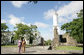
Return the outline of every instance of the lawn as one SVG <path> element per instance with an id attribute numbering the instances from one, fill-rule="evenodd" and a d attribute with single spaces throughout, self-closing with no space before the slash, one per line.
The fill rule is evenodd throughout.
<path id="1" fill-rule="evenodd" d="M 3 47 L 18 47 L 18 45 L 2 45 L 4 46 L 0 46 Z M 30 47 L 32 45 L 26 45 L 26 47 Z"/>
<path id="2" fill-rule="evenodd" d="M 0 47 L 17 47 L 17 45 L 3 45 Z"/>
<path id="3" fill-rule="evenodd" d="M 79 47 L 73 46 L 60 46 L 55 48 L 57 49 L 55 50 L 83 50 L 83 47 Z"/>

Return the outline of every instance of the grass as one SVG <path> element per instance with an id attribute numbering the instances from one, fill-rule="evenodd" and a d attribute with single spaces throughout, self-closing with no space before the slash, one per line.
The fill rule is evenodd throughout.
<path id="1" fill-rule="evenodd" d="M 3 47 L 17 47 L 17 45 L 2 45 L 4 46 L 0 46 Z"/>
<path id="2" fill-rule="evenodd" d="M 0 46 L 3 47 L 18 47 L 18 45 L 2 45 L 4 46 Z M 32 45 L 26 45 L 26 47 L 30 47 Z"/>
<path id="3" fill-rule="evenodd" d="M 57 48 L 56 46 L 56 50 L 83 50 L 83 47 L 79 47 L 73 46 L 58 46 Z"/>
<path id="4" fill-rule="evenodd" d="M 55 50 L 83 50 L 83 47 L 79 47 L 73 46 L 59 46 L 55 48 L 57 49 Z M 18 47 L 18 45 L 2 45 L 4 46 L 0 46 L 3 47 Z M 26 45 L 26 47 L 31 47 L 33 45 Z"/>

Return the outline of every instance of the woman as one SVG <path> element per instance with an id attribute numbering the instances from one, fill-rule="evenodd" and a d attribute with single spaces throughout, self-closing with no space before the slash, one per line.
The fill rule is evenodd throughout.
<path id="1" fill-rule="evenodd" d="M 19 53 L 21 52 L 21 46 L 22 44 L 21 37 L 18 41 Z"/>
<path id="2" fill-rule="evenodd" d="M 22 44 L 22 51 L 24 54 L 25 50 L 26 43 L 25 39 L 23 39 Z"/>

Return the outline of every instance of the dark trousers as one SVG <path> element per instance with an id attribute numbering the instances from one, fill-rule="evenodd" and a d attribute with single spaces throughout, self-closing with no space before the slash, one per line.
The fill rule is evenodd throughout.
<path id="1" fill-rule="evenodd" d="M 19 54 L 21 50 L 21 46 L 19 46 Z"/>

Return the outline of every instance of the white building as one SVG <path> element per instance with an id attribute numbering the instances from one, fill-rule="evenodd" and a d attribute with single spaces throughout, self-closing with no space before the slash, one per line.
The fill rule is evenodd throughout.
<path id="1" fill-rule="evenodd" d="M 3 32 L 2 35 L 4 35 L 8 40 L 4 42 L 1 42 L 1 44 L 4 44 L 8 42 L 9 43 L 11 43 L 18 44 L 18 40 L 12 40 L 13 36 L 15 33 L 13 32 L 8 31 L 10 32 Z M 41 37 L 39 32 L 37 32 L 37 36 L 36 37 L 34 41 L 33 39 L 33 44 L 36 45 L 43 43 L 41 39 L 43 38 Z M 25 33 L 24 37 L 27 45 L 29 45 L 29 41 L 30 42 L 26 37 L 28 37 L 27 33 L 26 35 Z M 3 38 L 2 37 L 2 39 L 3 39 Z"/>
<path id="2" fill-rule="evenodd" d="M 6 44 L 11 43 L 11 39 L 14 33 L 13 32 L 5 31 L 3 32 L 2 33 L 3 38 L 2 36 L 1 39 L 1 44 Z"/>
<path id="3" fill-rule="evenodd" d="M 33 41 L 32 45 L 33 44 L 34 45 L 42 45 L 44 40 L 43 39 L 40 35 L 40 32 L 35 32 L 34 31 L 34 35 L 36 33 L 37 35 Z M 24 37 L 27 45 L 31 44 L 29 43 L 31 41 L 29 40 L 28 40 L 25 38 L 29 36 L 25 35 Z"/>

